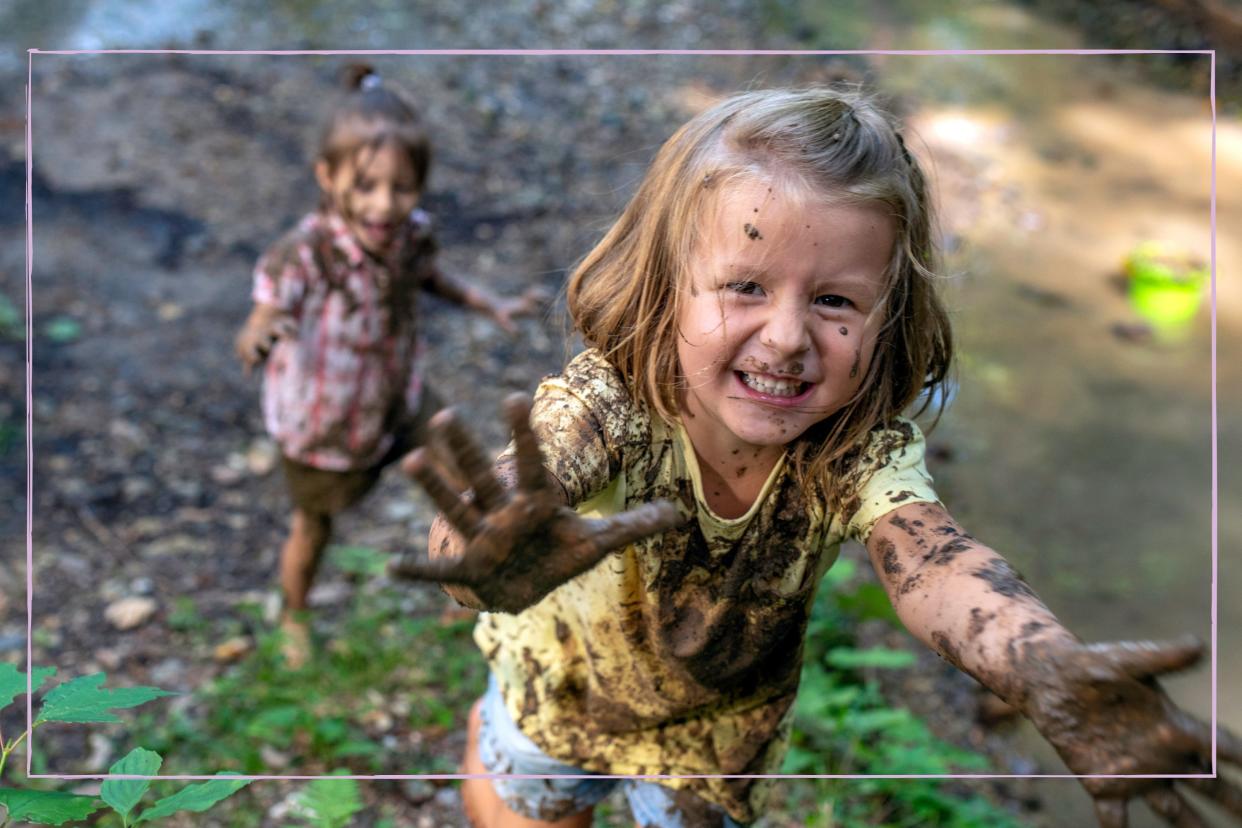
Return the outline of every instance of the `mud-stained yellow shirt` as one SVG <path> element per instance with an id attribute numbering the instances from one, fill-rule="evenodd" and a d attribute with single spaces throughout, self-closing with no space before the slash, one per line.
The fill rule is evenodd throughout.
<path id="1" fill-rule="evenodd" d="M 674 501 L 688 520 L 683 527 L 631 544 L 519 614 L 484 613 L 474 635 L 496 677 L 508 709 L 522 731 L 551 757 L 602 774 L 777 774 L 786 749 L 809 612 L 818 583 L 847 537 L 864 540 L 879 517 L 905 503 L 937 500 L 923 462 L 924 444 L 917 426 L 905 420 L 874 432 L 859 469 L 876 469 L 859 492 L 852 516 L 827 515 L 822 501 L 804 495 L 783 460 L 774 467 L 750 511 L 736 519 L 720 518 L 706 505 L 695 453 L 681 425 L 669 426 L 631 399 L 617 370 L 591 349 L 572 360 L 561 375 L 545 379 L 536 393 L 532 423 L 543 444 L 545 465 L 558 478 L 580 515 L 605 516 L 661 497 Z M 767 786 L 748 779 L 679 779 L 665 783 L 690 789 L 727 809 L 734 818 L 749 823 L 761 809 Z"/>

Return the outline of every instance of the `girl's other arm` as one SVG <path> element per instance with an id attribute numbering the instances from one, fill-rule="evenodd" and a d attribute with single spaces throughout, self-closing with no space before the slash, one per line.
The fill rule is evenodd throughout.
<path id="1" fill-rule="evenodd" d="M 1202 645 L 1192 638 L 1162 645 L 1147 642 L 1086 645 L 1062 626 L 1016 571 L 1001 556 L 963 531 L 942 506 L 921 502 L 896 509 L 879 520 L 866 543 L 871 561 L 901 621 L 915 636 L 1027 715 L 1075 774 L 1188 774 L 1211 773 L 1211 728 L 1175 706 L 1159 687 L 1155 677 L 1190 667 L 1202 654 Z M 1173 825 L 1194 825 L 1190 807 L 1167 779 L 1082 779 L 1093 799 L 1101 826 L 1125 826 L 1126 800 L 1143 795 L 1149 806 Z M 1242 790 L 1219 778 L 1188 782 L 1242 820 Z M 1216 736 L 1219 757 L 1242 765 L 1242 741 L 1221 727 Z"/>
<path id="2" fill-rule="evenodd" d="M 534 315 L 547 301 L 546 294 L 538 288 L 530 288 L 517 298 L 506 298 L 494 296 L 480 289 L 450 277 L 434 264 L 426 271 L 423 284 L 425 289 L 437 296 L 488 316 L 508 333 L 516 333 L 514 317 Z"/>

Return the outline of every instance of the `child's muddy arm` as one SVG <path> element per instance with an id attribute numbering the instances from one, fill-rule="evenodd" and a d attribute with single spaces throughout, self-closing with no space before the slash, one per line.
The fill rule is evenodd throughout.
<path id="1" fill-rule="evenodd" d="M 900 619 L 910 632 L 949 661 L 1013 704 L 1020 704 L 1023 691 L 1015 673 L 1017 660 L 1028 645 L 1043 641 L 1077 642 L 1076 638 L 1062 626 L 1021 577 L 1007 562 L 991 549 L 965 532 L 940 505 L 920 502 L 892 511 L 875 525 L 867 544 L 871 560 Z"/>
<path id="2" fill-rule="evenodd" d="M 1159 687 L 1156 677 L 1192 666 L 1202 654 L 1202 645 L 1192 637 L 1171 643 L 1125 642 L 1086 645 L 1064 628 L 1020 576 L 998 554 L 963 531 L 942 506 L 920 502 L 900 508 L 879 519 L 866 544 L 872 563 L 904 625 L 919 639 L 1022 711 L 1052 744 L 1075 774 L 1199 774 L 1211 770 L 1211 728 L 1175 706 Z M 1101 826 L 1125 826 L 1126 800 L 1139 795 L 1172 825 L 1196 825 L 1191 808 L 1168 780 L 1094 778 L 1081 780 L 1094 801 Z M 1242 821 L 1242 790 L 1222 779 L 1188 781 L 1192 787 L 1213 798 Z M 1242 765 L 1242 740 L 1220 727 L 1216 735 L 1219 758 Z"/>

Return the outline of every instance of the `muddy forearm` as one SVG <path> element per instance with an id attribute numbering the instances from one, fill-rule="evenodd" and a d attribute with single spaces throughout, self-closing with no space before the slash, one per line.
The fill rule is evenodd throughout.
<path id="1" fill-rule="evenodd" d="M 1050 640 L 1075 640 L 1012 567 L 995 552 L 963 531 L 943 508 L 932 504 L 917 504 L 900 509 L 880 521 L 867 544 L 872 560 L 899 617 L 910 631 L 949 661 L 1016 706 L 1025 707 L 1031 680 L 1027 650 L 1031 645 Z"/>

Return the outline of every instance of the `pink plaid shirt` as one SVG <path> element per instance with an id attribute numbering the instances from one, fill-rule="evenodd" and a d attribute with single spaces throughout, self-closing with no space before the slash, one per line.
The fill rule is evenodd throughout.
<path id="1" fill-rule="evenodd" d="M 405 412 L 417 411 L 422 387 L 420 364 L 421 343 L 416 333 L 418 295 L 429 271 L 434 267 L 435 243 L 429 215 L 417 209 L 410 216 L 408 242 L 396 271 L 366 254 L 337 213 L 311 213 L 266 252 L 255 267 L 253 301 L 274 306 L 292 315 L 299 325 L 296 338 L 283 338 L 275 344 L 266 363 L 262 401 L 266 428 L 289 458 L 317 468 L 343 471 L 370 467 L 379 461 L 393 444 L 393 432 Z"/>

